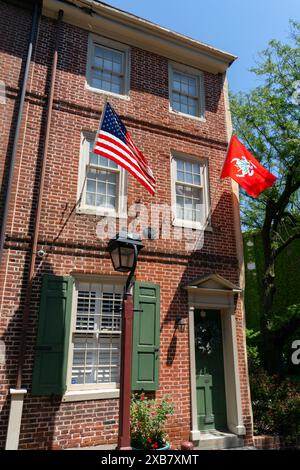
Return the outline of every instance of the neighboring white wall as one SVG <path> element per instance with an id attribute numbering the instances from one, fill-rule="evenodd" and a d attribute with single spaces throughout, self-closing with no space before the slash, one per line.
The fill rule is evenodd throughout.
<path id="1" fill-rule="evenodd" d="M 10 389 L 11 397 L 11 402 L 7 435 L 5 450 L 18 450 L 20 430 L 21 425 L 22 413 L 24 399 L 24 395 L 27 393 L 27 389 Z"/>
<path id="2" fill-rule="evenodd" d="M 245 435 L 245 428 L 243 424 L 241 401 L 240 384 L 238 362 L 238 355 L 236 333 L 236 326 L 235 315 L 227 310 L 221 314 L 222 322 L 223 344 L 224 370 L 226 399 L 227 421 L 228 429 L 233 433 L 239 435 Z"/>

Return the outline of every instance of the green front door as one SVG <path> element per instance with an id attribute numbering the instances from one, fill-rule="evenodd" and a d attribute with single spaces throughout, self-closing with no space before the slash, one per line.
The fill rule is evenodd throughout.
<path id="1" fill-rule="evenodd" d="M 217 310 L 199 310 L 195 309 L 194 315 L 195 329 L 195 343 L 196 377 L 197 407 L 198 424 L 199 430 L 202 431 L 214 429 L 219 430 L 226 430 L 227 426 L 224 373 L 223 350 L 222 336 L 221 313 Z"/>

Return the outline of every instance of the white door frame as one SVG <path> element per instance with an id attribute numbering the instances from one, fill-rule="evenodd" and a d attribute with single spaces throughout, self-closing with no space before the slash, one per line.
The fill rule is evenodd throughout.
<path id="1" fill-rule="evenodd" d="M 201 296 L 201 288 L 193 290 L 193 295 L 189 295 L 189 330 L 190 364 L 191 397 L 192 411 L 192 427 L 189 438 L 193 441 L 199 441 L 201 438 L 201 433 L 198 428 L 197 409 L 196 380 L 195 340 L 194 323 L 194 309 L 211 309 L 220 310 L 222 325 L 223 348 L 224 364 L 225 389 L 227 414 L 227 424 L 229 431 L 239 436 L 245 435 L 245 428 L 243 424 L 240 387 L 240 382 L 238 364 L 238 356 L 236 334 L 236 324 L 234 310 L 233 293 L 229 296 L 227 291 L 223 298 L 223 302 L 220 302 L 220 290 L 214 303 L 213 295 L 208 301 Z M 200 302 L 202 297 L 205 303 Z"/>

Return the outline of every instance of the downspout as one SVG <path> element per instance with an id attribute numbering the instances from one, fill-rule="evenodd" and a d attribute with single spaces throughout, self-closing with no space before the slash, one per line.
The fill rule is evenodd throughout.
<path id="1" fill-rule="evenodd" d="M 14 170 L 19 138 L 24 106 L 29 73 L 32 55 L 33 47 L 36 40 L 36 34 L 38 22 L 41 14 L 40 2 L 35 2 L 33 12 L 31 29 L 26 62 L 21 92 L 20 101 L 13 145 L 11 158 L 9 166 L 8 182 L 7 184 L 6 197 L 4 203 L 3 215 L 0 233 L 0 269 L 2 264 L 7 222 L 9 207 L 11 199 L 11 191 L 14 173 Z"/>
<path id="2" fill-rule="evenodd" d="M 40 181 L 37 204 L 35 215 L 35 222 L 30 255 L 28 279 L 27 283 L 23 316 L 17 374 L 16 388 L 11 390 L 12 397 L 7 435 L 6 448 L 11 450 L 18 449 L 24 395 L 27 393 L 27 389 L 22 389 L 22 379 L 26 350 L 28 325 L 30 313 L 30 304 L 32 291 L 32 287 L 35 273 L 35 266 L 42 205 L 44 189 L 45 175 L 47 162 L 48 150 L 54 95 L 55 83 L 57 67 L 60 32 L 60 28 L 63 16 L 63 11 L 59 10 L 56 26 L 56 35 L 51 74 L 46 121 L 46 128 L 41 170 Z M 14 398 L 15 396 L 19 398 L 16 401 Z"/>

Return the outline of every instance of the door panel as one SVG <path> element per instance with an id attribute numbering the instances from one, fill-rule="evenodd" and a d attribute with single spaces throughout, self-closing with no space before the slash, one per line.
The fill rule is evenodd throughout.
<path id="1" fill-rule="evenodd" d="M 212 429 L 225 430 L 227 426 L 224 372 L 222 333 L 221 314 L 219 310 L 195 310 L 194 318 L 195 326 L 196 383 L 197 399 L 197 410 L 199 430 L 203 431 Z"/>

